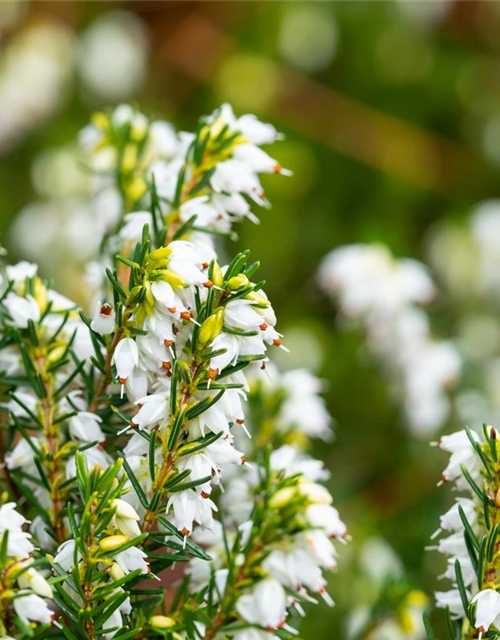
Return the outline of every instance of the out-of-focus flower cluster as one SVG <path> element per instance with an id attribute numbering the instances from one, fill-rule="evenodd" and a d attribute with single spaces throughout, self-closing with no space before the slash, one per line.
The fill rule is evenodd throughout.
<path id="1" fill-rule="evenodd" d="M 0 103 L 2 107 L 2 118 L 0 124 L 0 154 L 6 152 L 25 138 L 29 133 L 43 124 L 61 109 L 69 99 L 73 86 L 73 79 L 77 76 L 86 95 L 91 95 L 94 101 L 119 101 L 130 97 L 136 93 L 144 81 L 149 47 L 146 33 L 142 22 L 135 15 L 123 11 L 111 12 L 100 17 L 78 36 L 69 26 L 47 17 L 42 20 L 22 22 L 22 9 L 13 10 L 12 22 L 18 22 L 17 29 L 11 38 L 6 38 L 1 50 L 2 56 L 0 67 Z"/>
<path id="2" fill-rule="evenodd" d="M 415 260 L 394 258 L 384 245 L 351 245 L 336 249 L 324 259 L 318 275 L 320 286 L 337 301 L 345 319 L 364 328 L 369 349 L 379 360 L 386 371 L 395 394 L 401 401 L 409 427 L 416 434 L 424 437 L 442 427 L 451 411 L 448 389 L 457 383 L 460 375 L 460 359 L 456 346 L 451 342 L 437 339 L 433 336 L 428 315 L 423 307 L 434 299 L 437 290 L 425 266 Z"/>

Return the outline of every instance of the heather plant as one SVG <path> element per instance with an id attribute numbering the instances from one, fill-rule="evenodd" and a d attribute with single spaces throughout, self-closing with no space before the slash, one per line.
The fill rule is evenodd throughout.
<path id="1" fill-rule="evenodd" d="M 1 273 L 0 322 L 1 469 L 0 538 L 0 638 L 64 638 L 68 640 L 145 638 L 268 640 L 292 636 L 304 606 L 320 597 L 330 604 L 324 572 L 336 568 L 335 540 L 346 540 L 346 529 L 323 482 L 328 473 L 307 451 L 312 437 L 328 438 L 331 420 L 319 395 L 321 383 L 305 370 L 280 374 L 269 363 L 269 350 L 284 347 L 273 308 L 257 276 L 259 265 L 245 250 L 224 265 L 218 257 L 219 242 L 234 235 L 234 224 L 244 218 L 256 219 L 250 205 L 269 206 L 259 179 L 259 173 L 290 174 L 260 146 L 280 139 L 274 127 L 248 115 L 237 118 L 227 104 L 200 121 L 195 133 L 177 132 L 168 122 L 152 121 L 131 107 L 124 105 L 96 115 L 80 135 L 83 164 L 91 176 L 89 200 L 103 212 L 95 224 L 100 250 L 87 269 L 86 292 L 94 307 L 88 312 L 52 289 L 32 263 L 4 264 Z"/>

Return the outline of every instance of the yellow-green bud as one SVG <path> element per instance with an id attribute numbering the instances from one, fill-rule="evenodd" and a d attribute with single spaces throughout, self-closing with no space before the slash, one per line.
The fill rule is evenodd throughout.
<path id="1" fill-rule="evenodd" d="M 109 123 L 109 119 L 108 117 L 105 113 L 101 112 L 96 112 L 91 116 L 91 120 L 92 124 L 100 129 L 106 129 Z"/>
<path id="2" fill-rule="evenodd" d="M 125 148 L 122 159 L 122 170 L 125 172 L 131 172 L 134 168 L 137 162 L 137 146 L 128 144 Z"/>
<path id="3" fill-rule="evenodd" d="M 167 282 L 174 288 L 181 288 L 184 286 L 184 282 L 180 275 L 173 271 L 168 269 L 162 271 L 162 278 Z"/>
<path id="4" fill-rule="evenodd" d="M 146 285 L 146 290 L 144 302 L 146 313 L 150 316 L 152 315 L 154 308 L 155 301 L 154 296 L 152 292 L 151 283 L 148 282 Z"/>
<path id="5" fill-rule="evenodd" d="M 158 260 L 162 260 L 168 258 L 172 252 L 172 249 L 168 247 L 161 247 L 157 249 L 156 249 L 149 254 L 149 259 L 154 261 Z"/>
<path id="6" fill-rule="evenodd" d="M 147 190 L 147 184 L 142 176 L 136 176 L 127 187 L 126 192 L 127 198 L 133 202 L 139 201 L 138 200 L 143 197 Z"/>
<path id="7" fill-rule="evenodd" d="M 276 492 L 269 500 L 269 506 L 272 508 L 280 508 L 285 506 L 295 497 L 296 493 L 295 487 L 284 487 Z"/>
<path id="8" fill-rule="evenodd" d="M 224 316 L 224 311 L 221 307 L 215 313 L 210 316 L 202 323 L 198 336 L 198 343 L 203 346 L 210 343 L 219 335 L 222 329 Z"/>
<path id="9" fill-rule="evenodd" d="M 222 286 L 223 282 L 223 274 L 220 266 L 218 262 L 216 261 L 215 260 L 213 267 L 211 277 L 211 279 L 214 285 L 219 287 Z"/>
<path id="10" fill-rule="evenodd" d="M 244 297 L 258 304 L 266 305 L 266 306 L 270 304 L 269 300 L 263 295 L 258 292 L 255 291 L 251 291 Z"/>
<path id="11" fill-rule="evenodd" d="M 236 290 L 248 285 L 249 281 L 245 274 L 240 273 L 240 274 L 229 279 L 227 283 L 227 287 L 231 290 Z"/>
<path id="12" fill-rule="evenodd" d="M 151 617 L 149 621 L 150 625 L 156 628 L 163 629 L 167 629 L 175 626 L 176 622 L 173 618 L 161 615 L 156 615 Z"/>
<path id="13" fill-rule="evenodd" d="M 103 551 L 111 551 L 115 550 L 119 548 L 127 542 L 129 541 L 128 536 L 124 535 L 113 535 L 105 538 L 100 541 L 99 545 Z"/>
<path id="14" fill-rule="evenodd" d="M 51 350 L 47 357 L 47 362 L 50 363 L 54 363 L 61 359 L 61 357 L 65 354 L 66 350 L 66 346 L 62 345 L 61 345 Z"/>

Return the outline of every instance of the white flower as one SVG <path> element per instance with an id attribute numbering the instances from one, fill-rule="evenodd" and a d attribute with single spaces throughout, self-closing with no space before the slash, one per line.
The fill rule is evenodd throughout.
<path id="1" fill-rule="evenodd" d="M 9 292 L 3 303 L 16 326 L 23 329 L 27 328 L 29 319 L 37 323 L 40 319 L 41 315 L 39 306 L 35 299 L 30 294 L 25 298 L 19 296 L 13 292 Z"/>
<path id="2" fill-rule="evenodd" d="M 36 275 L 39 267 L 35 264 L 24 261 L 22 261 L 14 265 L 10 265 L 6 266 L 6 271 L 8 280 L 16 283 L 23 282 L 27 278 L 31 278 Z"/>
<path id="3" fill-rule="evenodd" d="M 472 603 L 476 603 L 475 620 L 475 626 L 479 631 L 482 634 L 489 630 L 490 627 L 493 623 L 497 628 L 500 624 L 500 594 L 496 591 L 492 589 L 486 589 L 481 591 L 472 599 Z"/>
<path id="4" fill-rule="evenodd" d="M 31 621 L 47 624 L 51 622 L 54 614 L 53 613 L 48 606 L 47 601 L 35 594 L 31 594 L 15 598 L 13 602 L 14 608 L 18 616 L 27 624 Z"/>
<path id="5" fill-rule="evenodd" d="M 60 565 L 67 572 L 71 570 L 74 563 L 75 541 L 71 539 L 62 543 L 58 548 L 57 553 L 54 559 L 54 562 Z M 77 559 L 80 560 L 80 554 L 78 553 Z"/>
<path id="6" fill-rule="evenodd" d="M 193 523 L 196 522 L 202 526 L 206 527 L 210 527 L 213 521 L 212 511 L 216 511 L 217 509 L 214 503 L 208 498 L 203 497 L 195 491 L 189 490 L 173 493 L 167 504 L 167 514 L 172 507 L 173 511 L 173 518 L 176 528 L 181 532 L 183 536 L 187 536 L 193 531 Z"/>
<path id="7" fill-rule="evenodd" d="M 113 559 L 121 568 L 125 574 L 140 569 L 142 574 L 147 574 L 149 571 L 148 563 L 144 560 L 147 558 L 147 554 L 135 547 L 131 547 L 114 555 Z"/>
<path id="8" fill-rule="evenodd" d="M 20 439 L 12 451 L 5 456 L 5 462 L 8 469 L 12 470 L 18 468 L 26 467 L 33 464 L 35 454 L 31 446 L 25 439 Z"/>
<path id="9" fill-rule="evenodd" d="M 196 486 L 196 490 L 205 497 L 209 496 L 211 492 L 211 482 L 212 474 L 217 474 L 217 468 L 212 459 L 203 451 L 189 456 L 185 456 L 183 460 L 181 460 L 179 467 L 180 470 L 190 470 L 189 481 L 196 481 L 206 477 L 210 477 L 210 479 L 202 484 Z"/>
<path id="10" fill-rule="evenodd" d="M 153 427 L 160 423 L 166 418 L 169 413 L 169 405 L 165 396 L 160 394 L 152 394 L 136 401 L 136 404 L 140 406 L 139 410 L 132 419 L 130 426 L 137 427 L 141 430 L 149 427 Z"/>
<path id="11" fill-rule="evenodd" d="M 458 478 L 462 473 L 461 467 L 465 466 L 466 468 L 473 467 L 477 461 L 477 455 L 466 431 L 464 430 L 446 436 L 442 436 L 437 445 L 442 449 L 451 453 L 450 460 L 442 475 L 443 479 L 449 481 Z M 475 432 L 470 432 L 472 438 L 476 441 L 480 440 Z"/>
<path id="12" fill-rule="evenodd" d="M 249 627 L 236 631 L 233 635 L 233 640 L 273 640 L 277 637 L 273 634 L 253 627 Z"/>
<path id="13" fill-rule="evenodd" d="M 257 624 L 265 628 L 275 629 L 283 623 L 286 618 L 287 613 L 286 608 L 286 595 L 284 590 L 280 583 L 274 579 L 266 579 L 258 583 L 258 584 L 251 593 L 245 594 L 240 597 L 236 604 L 236 609 L 240 616 L 246 621 L 253 624 Z"/>
<path id="14" fill-rule="evenodd" d="M 474 503 L 471 499 L 460 497 L 450 509 L 445 514 L 440 517 L 440 529 L 444 531 L 454 531 L 462 528 L 463 524 L 460 516 L 459 509 L 461 506 L 469 523 L 470 523 L 473 527 L 477 519 L 477 512 Z"/>
<path id="15" fill-rule="evenodd" d="M 446 592 L 435 592 L 436 602 L 436 607 L 444 609 L 448 607 L 453 618 L 462 618 L 464 615 L 464 611 L 461 597 L 458 589 L 452 589 Z"/>
<path id="16" fill-rule="evenodd" d="M 121 499 L 114 499 L 110 505 L 115 509 L 115 514 L 112 521 L 112 525 L 122 533 L 126 535 L 130 538 L 134 538 L 140 535 L 141 531 L 138 524 L 140 517 L 132 506 L 127 502 Z"/>
<path id="17" fill-rule="evenodd" d="M 30 589 L 38 595 L 47 598 L 52 598 L 52 588 L 41 574 L 33 568 L 29 568 L 20 575 L 18 579 L 18 583 L 21 588 Z"/>
<path id="18" fill-rule="evenodd" d="M 332 537 L 343 538 L 346 536 L 347 530 L 345 524 L 341 521 L 337 509 L 329 505 L 321 504 L 312 504 L 307 507 L 305 515 L 307 520 L 311 526 L 323 529 L 327 535 Z"/>
<path id="19" fill-rule="evenodd" d="M 154 151 L 159 157 L 168 158 L 174 155 L 177 150 L 179 142 L 175 130 L 170 123 L 162 121 L 156 121 L 151 124 L 149 131 L 150 137 Z"/>
<path id="20" fill-rule="evenodd" d="M 264 194 L 262 186 L 257 176 L 251 168 L 245 162 L 235 159 L 230 159 L 216 165 L 215 171 L 211 178 L 210 182 L 213 189 L 218 193 L 242 193 L 248 195 L 256 202 L 260 204 L 264 204 Z"/>
<path id="21" fill-rule="evenodd" d="M 102 420 L 99 416 L 93 413 L 83 411 L 74 416 L 69 419 L 69 432 L 73 438 L 86 442 L 92 442 L 94 441 L 103 442 L 106 438 L 100 427 Z"/>
<path id="22" fill-rule="evenodd" d="M 103 304 L 98 300 L 91 325 L 92 330 L 103 335 L 109 334 L 113 331 L 115 322 L 115 312 L 112 306 L 106 303 Z"/>
<path id="23" fill-rule="evenodd" d="M 15 502 L 9 502 L 0 506 L 0 533 L 6 530 L 13 531 L 20 530 L 23 525 L 27 522 L 23 516 L 17 512 Z"/>
<path id="24" fill-rule="evenodd" d="M 143 227 L 147 224 L 151 230 L 152 228 L 152 218 L 150 212 L 143 211 L 139 212 L 135 212 L 127 214 L 124 219 L 125 223 L 122 227 L 119 233 L 120 239 L 135 242 L 140 240 L 142 236 Z"/>
<path id="25" fill-rule="evenodd" d="M 257 146 L 253 144 L 243 144 L 237 146 L 234 151 L 233 157 L 244 162 L 254 171 L 258 173 L 279 173 L 283 175 L 291 175 L 291 172 L 283 168 L 279 162 L 278 162 Z"/>
<path id="26" fill-rule="evenodd" d="M 113 363 L 116 368 L 118 378 L 121 384 L 125 384 L 127 379 L 137 365 L 139 360 L 139 354 L 136 342 L 131 338 L 123 338 L 118 344 L 113 355 Z"/>

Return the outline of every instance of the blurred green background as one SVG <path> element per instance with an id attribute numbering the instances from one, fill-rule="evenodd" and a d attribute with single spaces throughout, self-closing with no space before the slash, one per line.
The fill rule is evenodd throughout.
<path id="1" fill-rule="evenodd" d="M 476 201 L 500 195 L 500 2 L 285 2 L 71 2 L 0 2 L 0 234 L 13 259 L 37 260 L 40 247 L 55 260 L 42 263 L 43 271 L 71 296 L 79 297 L 59 257 L 62 240 L 55 227 L 44 236 L 34 223 L 11 225 L 17 214 L 31 202 L 67 188 L 71 167 L 62 156 L 58 182 L 43 168 L 47 150 L 71 143 L 94 109 L 132 99 L 148 114 L 172 120 L 178 128 L 193 129 L 199 115 L 210 112 L 223 101 L 231 102 L 238 113 L 252 112 L 276 125 L 287 137 L 271 152 L 294 173 L 293 178 L 270 178 L 264 182 L 273 210 L 260 213 L 261 225 L 242 224 L 237 248 L 249 247 L 262 264 L 261 270 L 291 351 L 283 366 L 310 366 L 328 382 L 327 401 L 337 423 L 335 443 L 316 447 L 332 472 L 331 489 L 355 541 L 341 552 L 339 573 L 332 579 L 332 593 L 338 605 L 331 611 L 313 609 L 303 629 L 304 638 L 342 638 L 348 609 L 369 600 L 371 588 L 357 564 L 361 541 L 375 535 L 386 538 L 403 561 L 410 583 L 431 593 L 443 568 L 435 554 L 423 551 L 450 499 L 446 489 L 435 489 L 445 455 L 408 436 L 378 368 L 361 349 L 361 337 L 339 330 L 335 310 L 316 286 L 314 276 L 321 257 L 341 243 L 383 241 L 397 254 L 423 259 L 428 231 L 443 219 L 463 220 Z M 70 230 L 77 242 L 83 229 Z"/>

